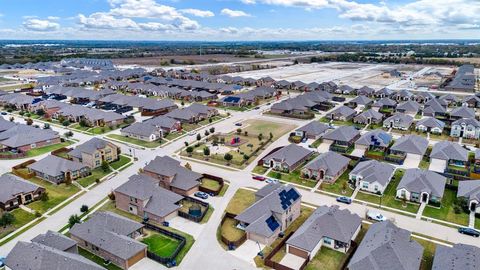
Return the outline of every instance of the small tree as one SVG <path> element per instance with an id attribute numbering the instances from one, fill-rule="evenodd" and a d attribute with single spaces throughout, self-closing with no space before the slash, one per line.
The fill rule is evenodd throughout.
<path id="1" fill-rule="evenodd" d="M 184 143 L 187 148 L 189 145 L 189 144 L 186 140 Z"/>
<path id="2" fill-rule="evenodd" d="M 249 159 L 249 157 L 246 153 L 245 155 L 244 153 L 243 158 L 245 161 Z"/>
<path id="3" fill-rule="evenodd" d="M 404 208 L 407 207 L 407 200 L 405 196 L 404 195 L 401 199 L 402 201 L 402 205 Z"/>
<path id="4" fill-rule="evenodd" d="M 271 132 L 270 131 L 269 136 L 270 140 L 274 139 L 273 138 L 273 133 Z"/>
<path id="5" fill-rule="evenodd" d="M 214 121 L 212 120 L 214 119 L 210 118 L 208 119 L 209 123 L 212 123 Z"/>
<path id="6" fill-rule="evenodd" d="M 101 166 L 101 167 L 104 172 L 108 172 L 110 168 L 108 162 L 104 161 L 102 161 Z"/>
<path id="7" fill-rule="evenodd" d="M 75 214 L 69 217 L 69 219 L 68 223 L 70 228 L 71 228 L 76 224 L 81 222 L 81 220 L 79 216 Z"/>
<path id="8" fill-rule="evenodd" d="M 233 159 L 233 157 L 230 153 L 226 153 L 224 156 L 224 158 L 227 162 L 229 164 L 232 159 Z"/>
<path id="9" fill-rule="evenodd" d="M 191 171 L 192 169 L 191 165 L 187 162 L 185 165 L 185 168 Z"/>
<path id="10" fill-rule="evenodd" d="M 205 130 L 205 134 L 204 132 L 205 136 L 209 136 L 210 134 L 208 130 Z"/>
<path id="11" fill-rule="evenodd" d="M 248 136 L 248 131 L 244 131 L 244 136 L 248 137 L 246 136 Z"/>
<path id="12" fill-rule="evenodd" d="M 72 180 L 71 177 L 69 177 L 65 179 L 65 183 L 68 187 L 69 186 L 72 184 Z"/>
<path id="13" fill-rule="evenodd" d="M 84 213 L 88 212 L 89 208 L 87 205 L 82 205 L 80 209 L 81 212 Z"/>
<path id="14" fill-rule="evenodd" d="M 215 131 L 215 128 L 213 127 L 212 126 L 209 130 L 211 134 L 212 132 L 212 135 Z"/>
<path id="15" fill-rule="evenodd" d="M 30 118 L 26 118 L 28 119 L 25 119 L 27 125 L 32 125 L 33 124 L 33 120 Z"/>
<path id="16" fill-rule="evenodd" d="M 239 128 L 236 130 L 237 134 L 241 134 L 242 130 L 243 129 Z"/>
<path id="17" fill-rule="evenodd" d="M 200 141 L 201 139 L 201 135 L 199 134 L 198 133 L 196 137 L 197 141 Z"/>
<path id="18" fill-rule="evenodd" d="M 68 120 L 64 120 L 62 123 L 63 126 L 69 126 L 70 125 L 70 121 Z"/>
<path id="19" fill-rule="evenodd" d="M 261 133 L 259 134 L 258 135 L 258 140 L 261 141 L 263 140 L 263 134 Z"/>
<path id="20" fill-rule="evenodd" d="M 45 111 L 42 109 L 38 109 L 36 112 L 37 115 L 41 116 L 45 115 Z"/>
<path id="21" fill-rule="evenodd" d="M 108 195 L 109 199 L 113 201 L 115 201 L 115 194 L 112 192 L 111 191 Z"/>
<path id="22" fill-rule="evenodd" d="M 49 200 L 49 197 L 48 192 L 45 192 L 41 194 L 40 199 L 41 201 L 45 202 Z"/>
<path id="23" fill-rule="evenodd" d="M 187 152 L 190 157 L 192 153 L 194 149 L 194 148 L 190 146 L 189 145 L 186 149 L 186 153 Z"/>
<path id="24" fill-rule="evenodd" d="M 205 147 L 203 150 L 203 154 L 207 157 L 210 155 L 210 151 L 209 147 Z"/>
<path id="25" fill-rule="evenodd" d="M 80 127 L 87 127 L 88 126 L 87 122 L 83 119 L 82 120 L 81 119 L 79 123 Z"/>
<path id="26" fill-rule="evenodd" d="M 73 136 L 74 135 L 72 131 L 68 131 L 64 134 L 65 136 L 66 137 L 68 138 Z"/>
<path id="27" fill-rule="evenodd" d="M 3 213 L 0 219 L 0 225 L 4 227 L 4 228 L 11 225 L 15 222 L 16 219 L 14 215 L 9 212 L 4 212 L 6 213 Z"/>

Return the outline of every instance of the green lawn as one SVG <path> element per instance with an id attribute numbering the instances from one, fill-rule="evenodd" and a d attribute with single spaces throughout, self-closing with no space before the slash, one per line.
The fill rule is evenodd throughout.
<path id="1" fill-rule="evenodd" d="M 255 194 L 253 191 L 244 189 L 238 189 L 228 204 L 226 208 L 226 212 L 230 212 L 230 213 L 238 215 L 255 202 Z"/>
<path id="2" fill-rule="evenodd" d="M 72 185 L 61 184 L 57 185 L 41 179 L 36 177 L 27 180 L 45 188 L 47 192 L 48 196 L 48 201 L 43 201 L 39 200 L 29 204 L 26 206 L 41 213 L 43 213 L 54 207 L 69 198 L 75 194 L 80 191 L 76 186 Z"/>
<path id="3" fill-rule="evenodd" d="M 86 131 L 91 128 L 87 126 L 82 127 L 79 123 L 73 123 L 75 124 L 71 124 L 69 127 L 76 130 L 82 131 Z"/>
<path id="4" fill-rule="evenodd" d="M 350 196 L 353 194 L 353 190 L 348 186 L 348 178 L 349 170 L 347 170 L 332 184 L 331 184 L 324 182 L 320 187 L 320 189 L 329 192 L 344 196 Z"/>
<path id="5" fill-rule="evenodd" d="M 229 187 L 229 184 L 225 182 L 224 181 L 224 185 L 222 189 L 218 195 L 219 196 L 224 196 L 224 195 Z"/>
<path id="6" fill-rule="evenodd" d="M 17 208 L 9 212 L 15 217 L 15 220 L 13 224 L 9 226 L 5 227 L 1 226 L 0 229 L 0 239 L 4 238 L 6 236 L 21 227 L 33 220 L 35 219 L 35 215 L 32 214 L 25 211 L 21 209 Z"/>
<path id="7" fill-rule="evenodd" d="M 176 139 L 186 133 L 182 131 L 181 132 L 177 132 L 166 134 L 168 135 L 164 137 L 166 138 L 164 139 L 171 140 L 169 141 L 174 140 Z"/>
<path id="8" fill-rule="evenodd" d="M 78 247 L 78 251 L 80 255 L 97 264 L 109 270 L 121 270 L 123 269 L 111 263 L 109 265 L 105 265 L 104 263 L 104 259 L 101 258 L 80 247 Z"/>
<path id="9" fill-rule="evenodd" d="M 300 177 L 301 173 L 299 169 L 296 170 L 290 173 L 285 173 L 273 171 L 271 171 L 266 175 L 269 177 L 275 178 L 280 180 L 297 184 L 312 188 L 317 184 L 317 181 L 305 179 Z"/>
<path id="10" fill-rule="evenodd" d="M 110 173 L 111 173 L 111 169 L 109 169 L 106 171 L 105 171 L 100 167 L 97 168 L 92 170 L 90 175 L 86 177 L 81 178 L 75 181 L 83 187 L 87 187 L 95 182 L 98 178 L 99 180 Z"/>
<path id="11" fill-rule="evenodd" d="M 205 178 L 204 179 L 203 177 L 201 186 L 209 189 L 212 190 L 216 191 L 220 189 L 220 187 L 221 187 L 219 182 L 211 179 Z"/>
<path id="12" fill-rule="evenodd" d="M 208 209 L 203 219 L 201 220 L 200 224 L 204 224 L 208 222 L 210 218 L 213 213 L 214 209 L 210 204 Z"/>
<path id="13" fill-rule="evenodd" d="M 463 212 L 459 214 L 455 214 L 454 209 L 454 203 L 456 199 L 456 195 L 455 191 L 446 188 L 443 196 L 440 209 L 432 207 L 427 205 L 423 213 L 424 216 L 438 219 L 466 226 L 469 222 L 469 216 L 467 213 Z"/>
<path id="14" fill-rule="evenodd" d="M 50 145 L 42 147 L 32 149 L 26 152 L 26 156 L 29 157 L 33 157 L 47 153 L 49 153 L 55 150 L 59 149 L 63 147 L 67 147 L 70 145 L 74 144 L 74 142 L 69 140 L 58 144 Z"/>
<path id="15" fill-rule="evenodd" d="M 423 159 L 420 162 L 420 163 L 418 167 L 419 168 L 424 170 L 428 170 L 430 163 L 430 161 L 427 161 Z"/>
<path id="16" fill-rule="evenodd" d="M 428 270 L 432 269 L 433 259 L 435 252 L 436 244 L 430 241 L 425 240 L 416 238 L 414 236 L 413 240 L 414 240 L 424 247 L 424 251 L 421 264 L 420 270 Z"/>
<path id="17" fill-rule="evenodd" d="M 96 135 L 100 135 L 117 129 L 122 128 L 128 125 L 129 124 L 125 123 L 118 126 L 118 128 L 116 127 L 94 127 L 88 130 L 88 132 Z"/>
<path id="18" fill-rule="evenodd" d="M 166 235 L 147 230 L 143 231 L 148 235 L 140 241 L 148 246 L 149 251 L 154 253 L 159 256 L 164 258 L 169 257 L 173 254 L 178 247 L 180 243 L 180 241 L 176 239 L 170 237 Z"/>
<path id="19" fill-rule="evenodd" d="M 317 254 L 314 257 L 307 265 L 305 269 L 308 270 L 314 270 L 318 269 L 329 270 L 335 270 L 340 269 L 345 258 L 347 254 L 325 247 L 321 247 Z"/>
<path id="20" fill-rule="evenodd" d="M 111 167 L 116 170 L 130 162 L 131 162 L 131 158 L 127 156 L 123 155 L 119 155 L 119 159 L 118 160 L 111 163 L 110 164 Z"/>
<path id="21" fill-rule="evenodd" d="M 254 173 L 263 175 L 264 174 L 268 171 L 268 168 L 267 168 L 263 166 L 257 166 L 251 171 Z"/>
<path id="22" fill-rule="evenodd" d="M 263 134 L 264 138 L 268 138 L 270 131 L 275 139 L 273 140 L 277 139 L 283 135 L 294 129 L 295 127 L 294 125 L 290 125 L 274 122 L 262 120 L 247 120 L 242 123 L 242 127 L 238 127 L 242 129 L 242 132 L 246 131 L 250 134 L 257 136 L 259 133 Z"/>
<path id="23" fill-rule="evenodd" d="M 160 146 L 164 143 L 161 141 L 162 140 L 149 142 L 133 138 L 127 137 L 121 135 L 115 134 L 108 134 L 107 137 L 121 141 L 137 145 L 148 148 L 155 148 Z"/>

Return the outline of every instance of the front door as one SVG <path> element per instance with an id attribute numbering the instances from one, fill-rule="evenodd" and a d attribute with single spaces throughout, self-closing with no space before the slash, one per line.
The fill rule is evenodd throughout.
<path id="1" fill-rule="evenodd" d="M 470 204 L 470 211 L 475 212 L 476 211 L 477 203 L 473 202 Z"/>
<path id="2" fill-rule="evenodd" d="M 428 200 L 428 194 L 426 193 L 422 193 L 422 204 L 424 202 L 425 204 Z"/>

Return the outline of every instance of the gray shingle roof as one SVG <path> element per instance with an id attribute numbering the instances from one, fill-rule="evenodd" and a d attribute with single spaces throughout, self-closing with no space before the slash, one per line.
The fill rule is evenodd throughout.
<path id="1" fill-rule="evenodd" d="M 18 124 L 0 133 L 0 144 L 10 147 L 15 148 L 27 145 L 29 145 L 44 141 L 58 139 L 59 137 L 58 132 L 48 129 L 42 129 L 29 126 L 21 124 Z"/>
<path id="2" fill-rule="evenodd" d="M 313 121 L 307 124 L 302 127 L 298 128 L 297 131 L 302 131 L 306 133 L 308 135 L 312 135 L 317 136 L 322 134 L 326 131 L 328 130 L 328 126 L 318 121 Z"/>
<path id="3" fill-rule="evenodd" d="M 385 107 L 383 106 L 393 107 L 397 105 L 397 103 L 396 101 L 391 99 L 387 97 L 383 98 L 382 98 L 373 104 L 372 107 Z"/>
<path id="4" fill-rule="evenodd" d="M 432 117 L 428 117 L 420 120 L 416 123 L 416 127 L 421 126 L 421 125 L 426 127 L 429 128 L 438 128 L 442 129 L 445 127 L 445 123 L 442 121 Z"/>
<path id="5" fill-rule="evenodd" d="M 395 114 L 389 117 L 383 121 L 383 125 L 389 125 L 390 122 L 394 122 L 395 127 L 409 128 L 413 122 L 414 118 L 412 116 L 402 113 L 395 113 Z"/>
<path id="6" fill-rule="evenodd" d="M 480 180 L 470 180 L 466 181 L 459 181 L 459 184 L 457 193 L 457 197 L 464 197 L 470 200 L 476 200 L 480 203 Z"/>
<path id="7" fill-rule="evenodd" d="M 75 224 L 70 231 L 71 235 L 88 242 L 122 259 L 128 259 L 137 254 L 146 248 L 146 245 L 127 236 L 144 227 L 139 223 L 110 212 L 97 212 L 86 221 L 80 224 Z"/>
<path id="8" fill-rule="evenodd" d="M 397 187 L 397 190 L 404 188 L 410 192 L 414 192 L 420 194 L 423 192 L 439 197 L 443 197 L 446 181 L 446 177 L 443 176 L 435 172 L 426 170 L 422 170 L 417 168 L 407 169 L 400 182 Z"/>
<path id="9" fill-rule="evenodd" d="M 123 133 L 134 134 L 140 136 L 145 136 L 147 137 L 160 131 L 157 127 L 147 123 L 141 123 L 137 122 L 130 125 L 126 127 L 121 129 L 122 134 Z"/>
<path id="10" fill-rule="evenodd" d="M 302 249 L 307 251 L 312 252 L 315 248 L 323 239 L 325 237 L 346 243 L 350 243 L 353 239 L 354 235 L 361 225 L 361 218 L 356 214 L 351 213 L 350 211 L 346 209 L 340 210 L 338 204 L 330 207 L 326 206 L 319 206 L 311 215 L 295 232 L 286 242 L 288 244 Z"/>
<path id="11" fill-rule="evenodd" d="M 416 135 L 407 135 L 401 137 L 397 140 L 395 142 L 390 149 L 392 150 L 399 151 L 407 153 L 422 155 L 424 155 L 428 147 L 428 141 L 426 138 Z"/>
<path id="12" fill-rule="evenodd" d="M 187 190 L 199 185 L 198 180 L 203 176 L 200 174 L 192 171 L 185 168 L 180 165 L 180 162 L 167 156 L 158 156 L 145 166 L 144 170 L 156 173 L 157 174 L 170 177 L 174 177 L 171 186 L 185 190 Z"/>
<path id="13" fill-rule="evenodd" d="M 383 114 L 379 113 L 379 112 L 372 109 L 370 109 L 368 110 L 363 112 L 356 116 L 355 115 L 354 121 L 358 122 L 359 121 L 365 121 L 370 118 L 371 119 L 379 121 L 382 120 L 383 116 Z"/>
<path id="14" fill-rule="evenodd" d="M 454 109 L 450 112 L 450 115 L 454 117 L 465 118 L 474 118 L 475 116 L 475 112 L 473 108 L 465 107 L 466 106 L 461 106 Z"/>
<path id="15" fill-rule="evenodd" d="M 361 176 L 363 181 L 370 183 L 374 183 L 376 182 L 380 184 L 385 187 L 389 183 L 395 169 L 396 168 L 392 165 L 374 160 L 369 160 L 367 161 L 359 162 L 355 168 L 350 172 L 350 176 L 351 175 Z"/>
<path id="16" fill-rule="evenodd" d="M 62 251 L 66 251 L 71 248 L 77 245 L 76 241 L 73 240 L 60 233 L 49 230 L 44 234 L 41 234 L 32 239 L 31 241 L 37 243 L 57 249 Z"/>
<path id="17" fill-rule="evenodd" d="M 293 165 L 312 154 L 312 151 L 309 150 L 301 146 L 299 146 L 295 144 L 292 144 L 285 146 L 279 150 L 265 157 L 263 160 L 266 161 L 273 159 L 280 162 L 287 164 L 288 166 L 292 166 Z"/>
<path id="18" fill-rule="evenodd" d="M 337 117 L 342 116 L 347 118 L 350 117 L 354 116 L 356 113 L 356 111 L 346 106 L 342 106 L 327 114 L 328 115 L 326 116 L 330 118 L 332 115 Z"/>
<path id="19" fill-rule="evenodd" d="M 369 98 L 363 95 L 360 95 L 350 101 L 350 103 L 354 103 L 358 105 L 366 105 L 372 103 L 372 99 Z"/>
<path id="20" fill-rule="evenodd" d="M 442 245 L 436 245 L 436 248 L 432 268 L 432 270 L 455 270 L 459 269 L 466 270 L 476 270 L 480 269 L 480 248 L 474 246 L 463 244 L 454 244 L 453 247 L 450 247 Z"/>
<path id="21" fill-rule="evenodd" d="M 106 149 L 105 148 L 109 143 L 108 141 L 98 138 L 92 138 L 84 143 L 80 145 L 79 145 L 73 150 L 68 153 L 71 156 L 73 156 L 81 158 L 81 153 L 92 154 L 93 154 L 98 150 Z"/>
<path id="22" fill-rule="evenodd" d="M 41 186 L 36 185 L 17 176 L 12 174 L 7 173 L 0 176 L 0 202 L 5 202 L 9 200 L 13 199 L 20 193 L 28 193 L 36 191 Z"/>
<path id="23" fill-rule="evenodd" d="M 75 171 L 80 170 L 87 167 L 87 166 L 79 162 L 73 161 L 56 156 L 50 155 L 32 164 L 27 166 L 29 168 L 36 171 L 44 173 L 50 176 L 56 176 L 61 175 L 69 171 Z"/>
<path id="24" fill-rule="evenodd" d="M 410 239 L 410 232 L 406 230 L 397 227 L 389 221 L 383 222 L 375 223 L 371 225 L 360 245 L 348 264 L 348 269 L 353 270 L 380 270 L 386 267 L 390 270 L 419 270 L 424 248 L 416 242 Z"/>
<path id="25" fill-rule="evenodd" d="M 312 170 L 320 170 L 320 169 L 324 170 L 326 175 L 335 175 L 350 162 L 350 159 L 346 157 L 335 152 L 331 151 L 324 153 L 308 163 L 304 168 Z"/>
<path id="26" fill-rule="evenodd" d="M 417 102 L 409 100 L 409 101 L 404 102 L 397 105 L 396 109 L 399 110 L 401 110 L 407 112 L 416 113 L 418 112 L 420 108 L 420 104 L 417 103 Z"/>
<path id="27" fill-rule="evenodd" d="M 448 141 L 440 141 L 433 146 L 430 156 L 430 158 L 432 158 L 444 160 L 453 160 L 468 161 L 468 153 L 469 151 L 462 147 L 460 144 Z"/>
<path id="28" fill-rule="evenodd" d="M 467 125 L 471 125 L 475 127 L 480 127 L 480 121 L 479 121 L 474 118 L 463 118 L 465 119 L 460 119 L 453 122 L 452 125 L 463 125 L 463 124 Z"/>
<path id="29" fill-rule="evenodd" d="M 356 127 L 350 126 L 341 126 L 337 128 L 326 133 L 323 137 L 325 139 L 333 140 L 338 141 L 350 142 L 352 140 L 360 134 L 360 131 L 355 128 Z"/>
<path id="30" fill-rule="evenodd" d="M 392 135 L 382 130 L 373 130 L 362 135 L 355 143 L 356 144 L 369 146 L 373 146 L 386 147 L 389 145 L 392 140 Z"/>

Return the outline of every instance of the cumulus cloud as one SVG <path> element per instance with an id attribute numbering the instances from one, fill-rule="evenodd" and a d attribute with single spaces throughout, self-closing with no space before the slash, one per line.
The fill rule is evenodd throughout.
<path id="1" fill-rule="evenodd" d="M 29 18 L 24 21 L 22 25 L 26 29 L 32 31 L 37 31 L 42 32 L 59 30 L 60 26 L 58 23 L 48 20 L 44 20 L 35 18 Z"/>
<path id="2" fill-rule="evenodd" d="M 241 0 L 242 3 L 247 4 L 256 4 L 256 0 Z"/>
<path id="3" fill-rule="evenodd" d="M 243 11 L 237 10 L 227 9 L 229 8 L 225 8 L 221 10 L 221 14 L 224 15 L 231 17 L 250 17 L 251 15 Z"/>
<path id="4" fill-rule="evenodd" d="M 135 29 L 139 26 L 132 20 L 128 18 L 117 18 L 107 13 L 98 12 L 92 14 L 88 16 L 81 14 L 78 16 L 80 24 L 85 27 L 88 28 L 113 29 Z"/>
<path id="5" fill-rule="evenodd" d="M 205 10 L 193 9 L 189 8 L 191 9 L 184 9 L 180 10 L 181 12 L 185 14 L 189 14 L 198 17 L 204 17 L 202 18 L 209 17 L 213 17 L 214 15 L 215 14 L 211 11 Z"/>

